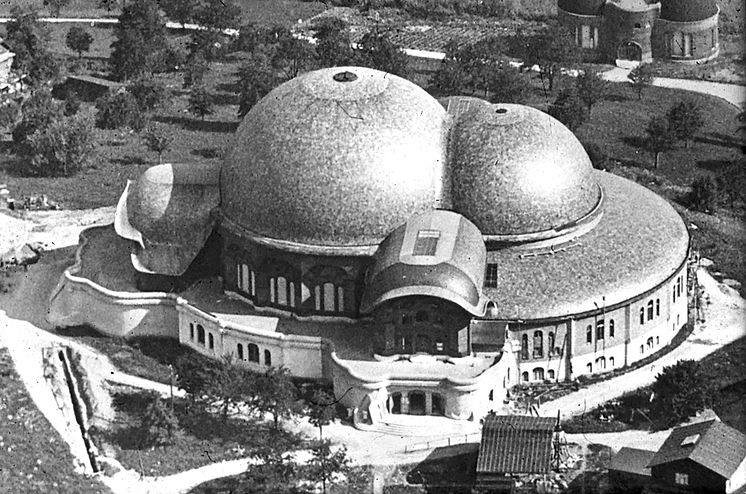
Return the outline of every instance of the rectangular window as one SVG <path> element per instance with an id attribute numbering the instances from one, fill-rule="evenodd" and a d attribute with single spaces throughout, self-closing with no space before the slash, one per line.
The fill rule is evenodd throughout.
<path id="1" fill-rule="evenodd" d="M 487 266 L 485 280 L 485 287 L 496 288 L 498 285 L 498 265 L 495 263 L 488 263 Z"/>
<path id="2" fill-rule="evenodd" d="M 415 243 L 413 251 L 413 256 L 434 256 L 436 252 L 438 243 L 440 236 L 440 231 L 436 230 L 419 230 Z"/>
<path id="3" fill-rule="evenodd" d="M 600 340 L 604 339 L 605 328 L 603 319 L 596 321 L 596 340 Z"/>
<path id="4" fill-rule="evenodd" d="M 596 29 L 590 26 L 584 25 L 581 28 L 581 48 L 596 48 Z"/>
<path id="5" fill-rule="evenodd" d="M 689 485 L 689 479 L 688 474 L 684 473 L 677 473 L 679 472 L 675 473 L 675 483 L 679 485 L 685 485 L 685 486 Z"/>

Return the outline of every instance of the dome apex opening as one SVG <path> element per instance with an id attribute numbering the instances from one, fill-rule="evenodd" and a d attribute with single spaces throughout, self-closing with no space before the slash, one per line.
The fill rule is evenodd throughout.
<path id="1" fill-rule="evenodd" d="M 338 82 L 351 82 L 357 80 L 357 75 L 350 71 L 341 71 L 343 72 L 336 73 L 333 77 L 334 80 Z"/>

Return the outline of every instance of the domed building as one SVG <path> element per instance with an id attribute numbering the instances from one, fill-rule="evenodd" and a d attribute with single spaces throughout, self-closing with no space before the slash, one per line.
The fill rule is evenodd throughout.
<path id="1" fill-rule="evenodd" d="M 719 54 L 718 27 L 719 9 L 714 0 L 662 0 L 658 2 L 651 0 L 558 0 L 558 17 L 560 22 L 575 33 L 577 45 L 582 48 L 587 59 L 604 62 L 613 62 L 621 66 L 630 66 L 637 63 L 648 63 L 655 59 L 697 63 L 714 58 Z"/>
<path id="2" fill-rule="evenodd" d="M 128 185 L 118 204 L 113 226 L 84 231 L 76 264 L 67 271 L 51 300 L 50 320 L 59 326 L 89 324 L 105 333 L 125 337 L 148 334 L 169 335 L 204 355 L 219 358 L 228 354 L 255 371 L 282 364 L 296 376 L 328 380 L 360 428 L 374 428 L 400 414 L 435 415 L 474 421 L 490 410 L 500 410 L 510 388 L 518 384 L 568 380 L 624 368 L 666 346 L 687 321 L 687 261 L 690 237 L 682 220 L 663 198 L 628 180 L 594 169 L 582 146 L 566 127 L 539 109 L 457 96 L 441 104 L 417 86 L 399 77 L 362 67 L 322 69 L 302 75 L 274 89 L 247 114 L 221 167 L 159 164 Z"/>

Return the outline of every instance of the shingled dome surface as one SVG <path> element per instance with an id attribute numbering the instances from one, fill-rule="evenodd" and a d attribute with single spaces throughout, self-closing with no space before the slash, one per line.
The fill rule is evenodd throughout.
<path id="1" fill-rule="evenodd" d="M 681 22 L 691 22 L 698 21 L 710 18 L 718 12 L 718 8 L 715 0 L 662 0 L 660 17 L 665 20 Z"/>
<path id="2" fill-rule="evenodd" d="M 441 206 L 442 186 L 445 169 L 449 118 L 441 105 L 418 86 L 395 75 L 359 67 L 337 67 L 307 73 L 279 86 L 252 108 L 237 131 L 233 148 L 224 164 L 221 175 L 221 206 L 223 215 L 233 223 L 251 233 L 271 239 L 308 245 L 335 246 L 376 245 L 394 229 L 415 214 Z"/>
<path id="3" fill-rule="evenodd" d="M 583 219 L 596 210 L 601 198 L 601 191 L 594 178 L 592 165 L 585 150 L 571 131 L 552 117 L 538 110 L 521 105 L 502 104 L 476 108 L 458 120 L 455 129 L 452 172 L 452 195 L 453 209 L 471 220 L 485 236 L 518 236 L 563 229 Z"/>
<path id="4" fill-rule="evenodd" d="M 559 0 L 558 4 L 559 8 L 567 12 L 582 15 L 601 15 L 601 13 L 605 0 Z"/>

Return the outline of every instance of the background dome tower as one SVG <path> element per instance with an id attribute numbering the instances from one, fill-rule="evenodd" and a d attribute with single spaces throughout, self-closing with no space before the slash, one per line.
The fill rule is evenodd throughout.
<path id="1" fill-rule="evenodd" d="M 718 28 L 719 8 L 714 0 L 662 0 L 660 19 L 656 22 L 652 35 L 653 52 L 655 57 L 676 61 L 696 63 L 716 57 L 719 52 L 719 43 Z"/>
<path id="2" fill-rule="evenodd" d="M 611 0 L 604 5 L 604 16 L 605 20 L 604 29 L 606 36 L 603 49 L 606 54 L 607 59 L 616 61 L 617 65 L 624 66 L 629 66 L 639 63 L 647 63 L 652 62 L 653 54 L 651 43 L 651 35 L 660 11 L 660 3 L 649 3 L 645 0 Z"/>
<path id="3" fill-rule="evenodd" d="M 576 44 L 582 48 L 585 59 L 591 61 L 603 59 L 603 54 L 600 49 L 603 32 L 603 10 L 606 0 L 559 0 L 558 5 L 558 21 L 575 35 Z"/>

